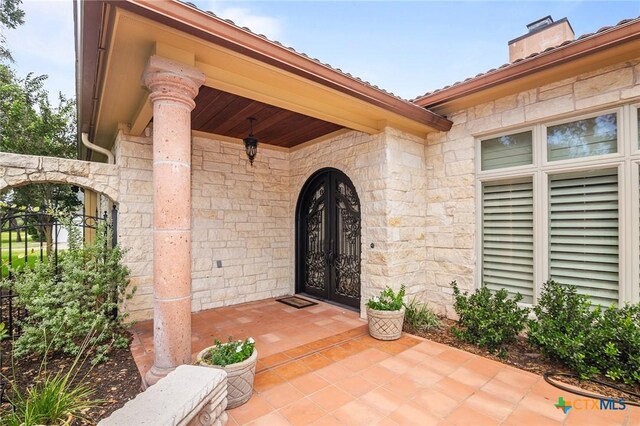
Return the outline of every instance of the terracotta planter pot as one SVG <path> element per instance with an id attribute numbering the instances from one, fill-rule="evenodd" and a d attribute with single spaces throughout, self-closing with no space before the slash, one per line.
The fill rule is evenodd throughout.
<path id="1" fill-rule="evenodd" d="M 208 364 L 203 359 L 204 355 L 214 346 L 203 349 L 197 356 L 197 364 L 203 366 L 221 369 L 227 373 L 227 409 L 233 409 L 247 402 L 250 398 L 252 394 L 257 358 L 257 351 L 255 348 L 251 356 L 244 361 L 222 367 L 223 366 Z"/>
<path id="2" fill-rule="evenodd" d="M 379 340 L 395 340 L 401 337 L 404 319 L 405 309 L 403 306 L 401 310 L 393 311 L 385 311 L 372 309 L 367 307 L 367 313 L 369 330 L 369 334 L 373 337 Z"/>

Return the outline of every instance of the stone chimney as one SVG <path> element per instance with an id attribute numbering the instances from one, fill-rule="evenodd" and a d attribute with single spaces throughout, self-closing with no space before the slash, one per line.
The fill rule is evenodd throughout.
<path id="1" fill-rule="evenodd" d="M 575 35 L 567 17 L 555 22 L 551 16 L 546 16 L 527 25 L 528 33 L 512 40 L 508 42 L 509 48 L 509 61 L 512 62 L 519 59 L 525 58 L 534 53 L 539 53 L 550 47 L 556 47 L 566 41 L 570 41 L 574 40 Z"/>

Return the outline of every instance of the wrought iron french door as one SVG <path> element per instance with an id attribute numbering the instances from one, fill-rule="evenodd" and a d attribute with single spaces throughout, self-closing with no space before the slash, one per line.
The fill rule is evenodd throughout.
<path id="1" fill-rule="evenodd" d="M 335 169 L 327 169 L 318 173 L 308 181 L 303 189 L 298 207 L 297 224 L 297 291 L 321 298 L 359 308 L 361 287 L 360 275 L 361 269 L 361 213 L 359 200 L 353 185 L 347 176 Z"/>

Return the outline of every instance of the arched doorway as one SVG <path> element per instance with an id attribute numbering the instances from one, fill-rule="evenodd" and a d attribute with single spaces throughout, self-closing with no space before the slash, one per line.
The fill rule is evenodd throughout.
<path id="1" fill-rule="evenodd" d="M 305 183 L 298 200 L 296 219 L 296 292 L 357 308 L 360 308 L 361 282 L 361 211 L 359 199 L 351 180 L 343 173 L 336 169 L 329 168 L 318 171 Z"/>

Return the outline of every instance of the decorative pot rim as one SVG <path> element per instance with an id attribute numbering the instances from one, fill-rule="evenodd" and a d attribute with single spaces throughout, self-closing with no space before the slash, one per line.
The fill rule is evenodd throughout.
<path id="1" fill-rule="evenodd" d="M 252 353 L 248 358 L 243 361 L 226 365 L 224 366 L 216 364 L 211 364 L 205 361 L 204 356 L 210 350 L 216 346 L 214 345 L 206 348 L 199 352 L 196 358 L 196 364 L 198 365 L 219 368 L 224 369 L 230 367 L 240 367 L 251 364 L 256 362 L 258 352 L 255 346 Z"/>
<path id="2" fill-rule="evenodd" d="M 367 306 L 367 310 L 368 312 L 381 313 L 395 313 L 404 312 L 406 311 L 405 306 L 402 306 L 401 309 L 397 310 L 380 310 L 371 308 Z"/>

